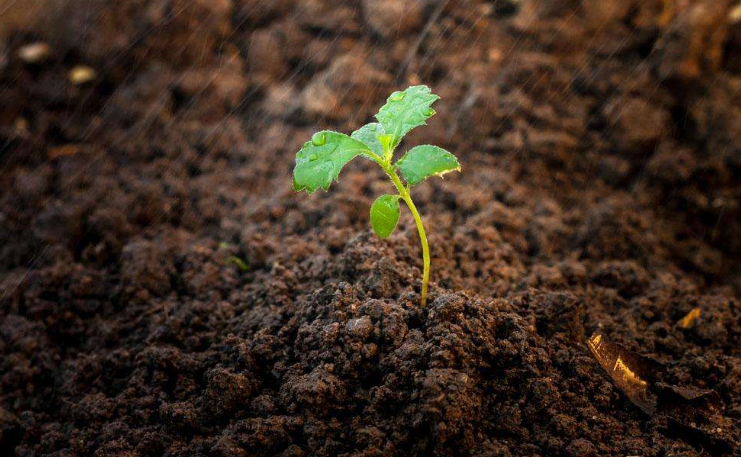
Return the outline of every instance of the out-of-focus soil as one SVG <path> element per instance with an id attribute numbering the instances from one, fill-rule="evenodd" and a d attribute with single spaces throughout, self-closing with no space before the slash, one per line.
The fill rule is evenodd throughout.
<path id="1" fill-rule="evenodd" d="M 6 3 L 0 66 L 0 456 L 237 456 L 432 455 L 686 456 L 739 454 L 741 421 L 741 11 L 726 0 L 552 0 L 548 1 L 306 0 L 89 0 L 55 4 L 38 19 L 13 14 L 14 2 Z M 369 120 L 392 90 L 423 82 L 442 96 L 429 127 L 411 133 L 404 144 L 437 143 L 458 155 L 464 171 L 416 186 L 413 193 L 430 233 L 433 269 L 430 304 L 418 307 L 421 263 L 415 228 L 408 213 L 387 242 L 373 236 L 367 219 L 371 201 L 391 188 L 372 164 L 359 160 L 349 165 L 328 194 L 298 195 L 290 189 L 294 152 L 320 127 L 347 132 Z M 586 341 L 595 334 L 622 349 L 623 359 L 657 407 L 640 409 L 592 355 Z M 21 50 L 39 40 L 49 45 L 49 56 L 31 64 Z M 74 85 L 69 72 L 80 64 L 96 69 L 94 80 Z M 244 272 L 230 257 L 242 258 L 250 267 Z M 697 307 L 696 321 L 680 321 Z"/>

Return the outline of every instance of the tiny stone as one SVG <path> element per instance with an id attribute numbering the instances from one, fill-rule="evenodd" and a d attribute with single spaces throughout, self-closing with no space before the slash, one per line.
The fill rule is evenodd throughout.
<path id="1" fill-rule="evenodd" d="M 50 47 L 45 42 L 37 42 L 20 47 L 17 54 L 20 59 L 26 63 L 31 64 L 39 63 L 47 59 L 50 53 Z"/>
<path id="2" fill-rule="evenodd" d="M 346 325 L 346 329 L 348 333 L 352 336 L 360 339 L 364 339 L 368 337 L 372 333 L 373 329 L 373 325 L 371 319 L 367 316 L 362 316 L 364 317 L 349 320 Z"/>
<path id="3" fill-rule="evenodd" d="M 72 68 L 69 73 L 69 78 L 70 82 L 76 85 L 80 85 L 84 84 L 93 80 L 97 77 L 97 72 L 92 68 L 88 66 L 84 65 L 79 65 Z"/>

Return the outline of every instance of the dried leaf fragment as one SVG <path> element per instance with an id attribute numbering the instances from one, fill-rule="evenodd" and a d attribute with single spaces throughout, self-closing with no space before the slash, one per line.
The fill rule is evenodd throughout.
<path id="1" fill-rule="evenodd" d="M 709 389 L 698 389 L 690 387 L 684 387 L 658 382 L 655 387 L 658 397 L 659 409 L 667 411 L 681 410 L 680 417 L 687 419 L 697 420 L 696 415 L 701 414 L 708 417 L 715 415 L 721 409 L 723 404 L 719 395 L 716 391 Z"/>
<path id="2" fill-rule="evenodd" d="M 60 146 L 56 147 L 49 148 L 47 155 L 49 159 L 53 159 L 61 157 L 69 157 L 77 154 L 80 149 L 78 145 L 72 144 L 69 144 Z"/>
<path id="3" fill-rule="evenodd" d="M 688 314 L 682 318 L 679 322 L 680 327 L 686 329 L 692 327 L 697 319 L 701 316 L 701 312 L 700 308 L 694 307 Z"/>
<path id="4" fill-rule="evenodd" d="M 648 390 L 651 373 L 655 373 L 658 363 L 629 350 L 618 344 L 607 342 L 602 334 L 594 334 L 586 343 L 595 358 L 606 372 L 610 375 L 617 387 L 623 391 L 630 401 L 640 408 L 645 413 L 651 415 L 656 411 L 656 397 Z"/>

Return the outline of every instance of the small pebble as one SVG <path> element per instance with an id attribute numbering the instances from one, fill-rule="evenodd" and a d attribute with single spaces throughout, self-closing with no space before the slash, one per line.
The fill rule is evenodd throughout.
<path id="1" fill-rule="evenodd" d="M 93 80 L 97 77 L 97 72 L 92 68 L 88 66 L 84 65 L 79 65 L 72 68 L 69 73 L 69 78 L 70 82 L 76 85 L 80 85 L 84 84 Z"/>
<path id="2" fill-rule="evenodd" d="M 346 331 L 352 336 L 361 340 L 366 339 L 372 332 L 374 327 L 371 319 L 367 316 L 362 316 L 364 317 L 349 320 L 346 324 Z"/>
<path id="3" fill-rule="evenodd" d="M 14 129 L 16 134 L 23 136 L 23 135 L 27 135 L 29 132 L 29 125 L 28 121 L 24 118 L 20 117 L 15 120 L 14 125 Z"/>
<path id="4" fill-rule="evenodd" d="M 47 59 L 50 54 L 50 49 L 49 45 L 43 42 L 35 42 L 21 47 L 18 49 L 17 54 L 20 59 L 26 63 L 31 64 L 39 63 Z"/>

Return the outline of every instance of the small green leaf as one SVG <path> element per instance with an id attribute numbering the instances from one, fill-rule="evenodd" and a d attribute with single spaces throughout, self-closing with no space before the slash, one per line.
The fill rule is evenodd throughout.
<path id="1" fill-rule="evenodd" d="M 394 140 L 394 136 L 391 134 L 384 134 L 377 137 L 382 147 L 385 152 L 384 157 L 386 159 L 390 159 L 393 155 L 393 151 L 395 147 Z"/>
<path id="2" fill-rule="evenodd" d="M 365 125 L 351 134 L 351 138 L 361 141 L 366 145 L 376 154 L 380 157 L 383 157 L 383 146 L 378 137 L 385 134 L 382 125 L 378 123 L 370 123 Z"/>
<path id="3" fill-rule="evenodd" d="M 245 271 L 243 272 L 249 271 L 249 266 L 245 261 L 240 258 L 236 256 L 233 255 L 228 257 L 227 262 L 236 265 L 240 270 Z"/>
<path id="4" fill-rule="evenodd" d="M 385 239 L 393 232 L 398 222 L 400 216 L 399 199 L 399 195 L 390 195 L 386 194 L 377 198 L 372 205 L 370 211 L 370 218 L 372 227 L 374 231 L 380 238 Z"/>
<path id="5" fill-rule="evenodd" d="M 387 102 L 379 111 L 376 116 L 386 133 L 392 135 L 395 148 L 401 140 L 408 132 L 416 127 L 426 124 L 426 120 L 436 113 L 430 106 L 441 97 L 431 93 L 430 87 L 422 85 L 418 86 L 412 86 L 403 91 L 396 91 L 388 97 Z"/>
<path id="6" fill-rule="evenodd" d="M 439 147 L 431 145 L 421 145 L 410 149 L 395 165 L 409 185 L 415 185 L 432 176 L 440 176 L 452 171 L 460 171 L 461 167 L 455 156 L 449 152 Z"/>
<path id="7" fill-rule="evenodd" d="M 302 148 L 296 155 L 296 164 L 293 171 L 293 188 L 297 191 L 305 190 L 310 194 L 321 188 L 327 192 L 333 179 L 336 180 L 343 166 L 358 155 L 367 155 L 370 149 L 367 145 L 347 135 L 330 131 L 322 131 L 312 135 L 312 140 L 305 143 Z"/>

